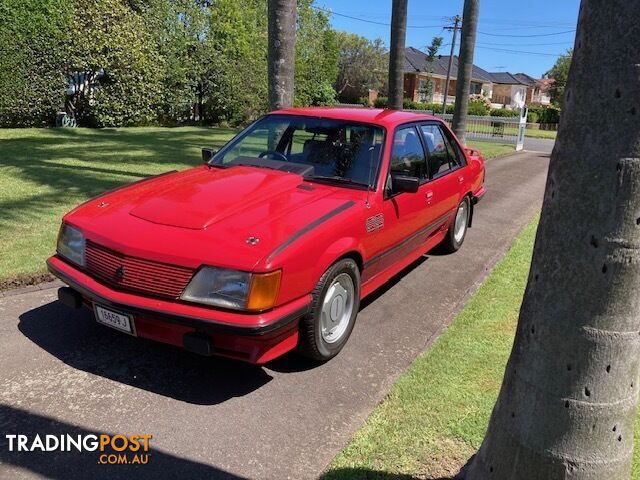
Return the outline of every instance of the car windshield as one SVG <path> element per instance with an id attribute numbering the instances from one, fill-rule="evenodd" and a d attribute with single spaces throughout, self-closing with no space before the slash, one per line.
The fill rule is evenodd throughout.
<path id="1" fill-rule="evenodd" d="M 377 177 L 384 134 L 382 127 L 345 120 L 274 114 L 264 117 L 246 129 L 219 152 L 213 159 L 213 165 L 227 166 L 233 163 L 241 163 L 243 158 L 251 157 L 255 159 L 249 164 L 273 169 L 274 161 L 287 162 L 305 171 L 305 179 L 313 181 L 320 181 L 363 186 L 374 186 Z M 256 157 L 263 161 L 255 161 Z"/>

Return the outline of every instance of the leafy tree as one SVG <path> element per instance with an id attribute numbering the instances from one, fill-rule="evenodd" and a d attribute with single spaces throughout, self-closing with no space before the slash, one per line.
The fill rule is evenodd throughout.
<path id="1" fill-rule="evenodd" d="M 433 73 L 433 63 L 440 47 L 443 42 L 443 37 L 433 37 L 431 44 L 427 48 L 427 52 L 425 70 L 427 74 Z M 421 98 L 426 98 L 428 102 L 433 101 L 434 81 L 430 76 L 421 86 L 419 91 Z"/>
<path id="2" fill-rule="evenodd" d="M 554 80 L 553 86 L 550 92 L 552 102 L 556 105 L 561 107 L 568 77 L 573 54 L 573 50 L 569 49 L 566 53 L 560 56 L 556 61 L 554 65 L 545 75 Z"/>
<path id="3" fill-rule="evenodd" d="M 205 111 L 206 120 L 214 122 L 225 121 L 235 124 L 250 120 L 267 109 L 267 3 L 260 0 L 218 0 L 210 8 L 208 35 L 203 54 L 203 74 L 202 85 L 206 100 Z"/>
<path id="4" fill-rule="evenodd" d="M 338 48 L 336 36 L 336 32 L 331 28 L 328 15 L 324 12 L 312 8 L 313 0 L 298 0 L 297 10 L 298 14 L 298 21 L 296 44 L 294 105 L 329 105 L 335 103 L 336 93 L 332 87 L 338 74 Z"/>
<path id="5" fill-rule="evenodd" d="M 78 118 L 85 124 L 92 126 L 126 126 L 153 123 L 157 117 L 157 107 L 161 100 L 162 87 L 163 58 L 159 53 L 157 44 L 146 28 L 143 15 L 131 9 L 125 0 L 75 0 L 75 9 L 72 28 L 73 36 L 67 72 L 85 72 L 92 74 L 104 69 L 105 75 L 97 84 L 88 86 L 89 90 L 83 96 Z"/>
<path id="6" fill-rule="evenodd" d="M 582 0 L 576 36 L 576 48 L 567 82 L 564 108 L 556 144 L 551 157 L 543 205 L 528 282 L 520 312 L 516 335 L 500 392 L 482 445 L 466 472 L 466 480 L 559 479 L 588 480 L 592 479 L 621 480 L 630 478 L 640 374 L 640 218 L 640 123 L 637 119 L 640 94 L 638 67 L 640 56 L 640 0 Z M 601 87 L 599 96 L 588 102 L 595 84 Z"/>
<path id="7" fill-rule="evenodd" d="M 53 123 L 57 112 L 64 104 L 65 81 L 62 69 L 66 56 L 67 43 L 71 33 L 70 29 L 72 8 L 67 0 L 0 0 L 0 126 L 40 126 Z"/>
<path id="8" fill-rule="evenodd" d="M 371 40 L 355 34 L 344 32 L 337 32 L 336 41 L 338 48 L 338 68 L 337 77 L 334 86 L 340 100 L 346 102 L 352 102 L 366 95 L 369 88 L 385 92 L 388 72 L 388 52 L 381 39 Z"/>

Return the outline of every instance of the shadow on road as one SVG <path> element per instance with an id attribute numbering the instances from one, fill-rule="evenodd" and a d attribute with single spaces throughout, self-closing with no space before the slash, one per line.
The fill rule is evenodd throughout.
<path id="1" fill-rule="evenodd" d="M 3 435 L 0 439 L 0 478 L 11 478 L 7 470 L 13 466 L 39 475 L 43 478 L 66 480 L 89 479 L 93 480 L 123 478 L 173 478 L 238 480 L 243 478 L 209 465 L 179 457 L 153 448 L 154 439 L 150 439 L 149 459 L 147 465 L 104 465 L 98 463 L 102 452 L 80 452 L 76 450 L 64 452 L 42 452 L 38 450 L 31 452 L 9 451 L 9 440 Z M 122 434 L 129 435 L 135 433 L 153 434 L 153 432 L 97 432 L 26 411 L 21 409 L 0 404 L 0 425 L 4 434 L 27 434 L 29 441 L 26 445 L 30 446 L 37 433 L 43 441 L 46 435 L 70 435 L 76 440 L 78 435 Z M 14 450 L 17 450 L 17 442 L 13 440 Z"/>
<path id="2" fill-rule="evenodd" d="M 171 346 L 125 335 L 96 323 L 88 309 L 72 310 L 56 301 L 31 310 L 21 315 L 18 328 L 30 340 L 71 367 L 138 388 L 193 404 L 210 405 L 222 403 L 230 398 L 244 396 L 268 383 L 273 378 L 261 367 L 216 357 L 202 357 Z"/>

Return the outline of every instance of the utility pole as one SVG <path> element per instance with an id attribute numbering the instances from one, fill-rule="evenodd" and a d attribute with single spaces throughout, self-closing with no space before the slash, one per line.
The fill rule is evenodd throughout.
<path id="1" fill-rule="evenodd" d="M 454 27 L 444 27 L 445 30 L 453 31 L 453 36 L 451 44 L 451 51 L 449 59 L 446 80 L 444 92 L 443 109 L 443 114 L 446 114 L 446 109 L 448 94 L 450 78 L 452 66 L 456 43 L 457 33 L 460 28 L 459 24 L 460 24 L 461 19 L 459 15 L 457 15 L 453 18 L 454 22 Z"/>

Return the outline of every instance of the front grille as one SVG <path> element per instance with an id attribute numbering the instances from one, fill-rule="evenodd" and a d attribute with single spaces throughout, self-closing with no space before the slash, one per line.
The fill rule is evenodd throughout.
<path id="1" fill-rule="evenodd" d="M 165 264 L 149 260 L 128 256 L 117 252 L 87 240 L 86 245 L 86 269 L 88 274 L 117 289 L 134 291 L 155 296 L 177 299 L 180 295 L 195 272 L 190 268 Z"/>

